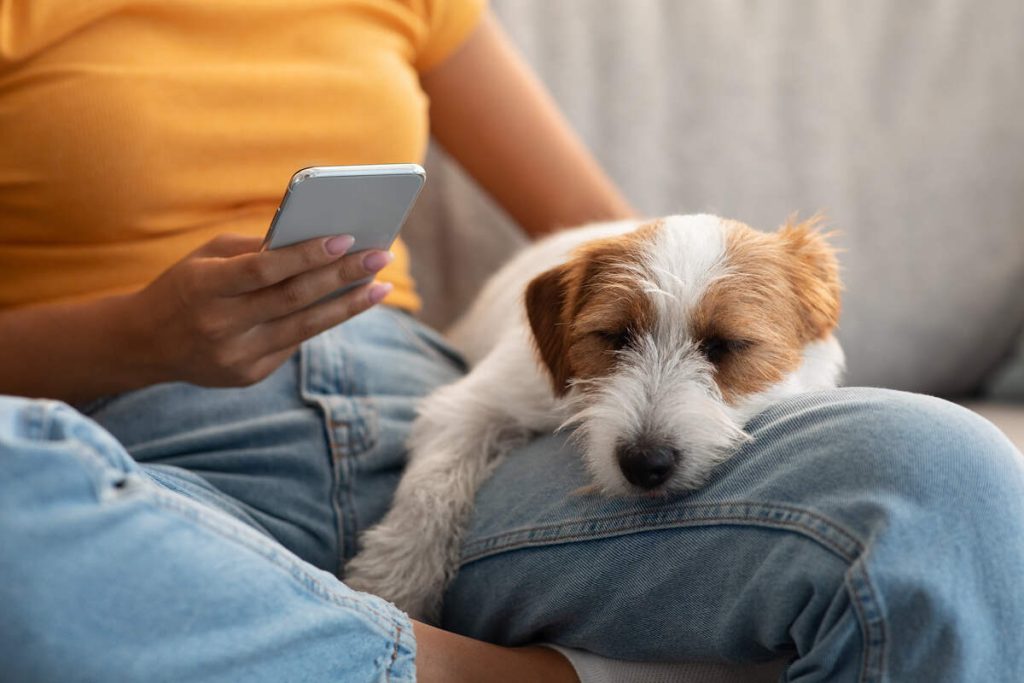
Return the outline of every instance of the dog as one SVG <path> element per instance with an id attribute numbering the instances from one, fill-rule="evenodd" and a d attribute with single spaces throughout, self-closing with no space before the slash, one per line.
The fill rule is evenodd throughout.
<path id="1" fill-rule="evenodd" d="M 362 536 L 362 551 L 347 565 L 345 583 L 388 599 L 417 619 L 438 620 L 443 592 L 458 567 L 460 545 L 478 488 L 505 455 L 537 434 L 571 428 L 595 492 L 607 495 L 663 496 L 696 488 L 749 438 L 743 428 L 749 419 L 776 401 L 801 392 L 835 387 L 844 368 L 844 354 L 833 333 L 839 318 L 841 289 L 835 252 L 818 228 L 819 220 L 789 221 L 775 233 L 759 232 L 742 223 L 709 215 L 677 215 L 654 220 L 600 223 L 557 233 L 526 248 L 490 279 L 467 313 L 448 334 L 473 369 L 463 378 L 425 397 L 411 430 L 409 462 L 386 517 Z"/>

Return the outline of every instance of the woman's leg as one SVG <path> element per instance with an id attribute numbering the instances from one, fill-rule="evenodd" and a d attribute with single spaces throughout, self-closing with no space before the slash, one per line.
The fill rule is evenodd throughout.
<path id="1" fill-rule="evenodd" d="M 933 398 L 883 390 L 845 389 L 799 397 L 767 410 L 747 427 L 754 440 L 718 471 L 706 487 L 689 494 L 654 500 L 642 498 L 610 500 L 577 492 L 587 481 L 578 457 L 564 439 L 545 438 L 508 458 L 480 493 L 459 576 L 446 596 L 444 626 L 471 636 L 506 644 L 548 641 L 617 658 L 664 660 L 711 659 L 745 661 L 792 657 L 788 678 L 815 681 L 927 680 L 931 681 L 1018 680 L 1024 671 L 1024 655 L 1018 646 L 1024 617 L 1024 459 L 994 427 L 964 409 Z"/>
<path id="2" fill-rule="evenodd" d="M 218 506 L 275 539 L 304 560 L 337 575 L 344 560 L 355 553 L 359 533 L 380 518 L 387 509 L 406 460 L 405 443 L 419 397 L 461 375 L 461 366 L 435 335 L 402 313 L 377 307 L 303 344 L 302 350 L 264 381 L 245 388 L 210 389 L 182 383 L 162 384 L 81 406 L 81 410 L 115 436 L 145 471 L 168 487 Z"/>
<path id="3" fill-rule="evenodd" d="M 166 680 L 170 681 L 413 680 L 414 641 L 408 618 L 386 602 L 351 590 L 230 515 L 167 489 L 138 466 L 108 433 L 62 404 L 0 397 L 0 641 L 0 678 L 7 680 Z"/>

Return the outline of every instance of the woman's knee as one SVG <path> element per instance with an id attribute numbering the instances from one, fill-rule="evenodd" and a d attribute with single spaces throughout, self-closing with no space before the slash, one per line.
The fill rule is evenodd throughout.
<path id="1" fill-rule="evenodd" d="M 805 408 L 818 413 L 818 448 L 807 448 L 804 501 L 856 536 L 861 548 L 856 566 L 863 571 L 864 594 L 873 600 L 871 609 L 862 609 L 861 620 L 873 617 L 890 643 L 889 652 L 901 651 L 905 656 L 893 656 L 890 665 L 894 673 L 907 664 L 913 651 L 939 662 L 951 652 L 971 653 L 960 661 L 947 663 L 967 670 L 997 657 L 1007 634 L 1024 629 L 1024 604 L 1014 588 L 1024 581 L 1024 546 L 1006 541 L 1024 535 L 1024 457 L 995 426 L 969 410 L 938 398 L 876 389 L 846 389 L 811 397 Z M 976 673 L 952 676 L 959 680 L 982 679 Z M 926 620 L 932 627 L 923 634 L 917 630 Z"/>
<path id="2" fill-rule="evenodd" d="M 790 477 L 804 491 L 821 490 L 822 494 L 840 495 L 860 491 L 871 496 L 888 494 L 931 506 L 976 504 L 983 493 L 987 496 L 1003 494 L 1015 499 L 1024 499 L 1024 458 L 995 426 L 977 414 L 955 404 L 934 397 L 880 389 L 852 388 L 807 395 L 779 405 L 755 419 L 748 428 L 754 438 L 750 452 L 770 455 L 779 469 L 774 479 Z"/>
<path id="3" fill-rule="evenodd" d="M 76 496 L 83 492 L 99 499 L 113 489 L 119 489 L 139 474 L 137 465 L 109 433 L 65 404 L 54 401 L 0 396 L 0 481 L 12 485 L 3 495 L 4 503 L 20 500 L 18 506 L 23 508 L 34 499 L 38 502 L 53 501 L 74 489 Z"/>

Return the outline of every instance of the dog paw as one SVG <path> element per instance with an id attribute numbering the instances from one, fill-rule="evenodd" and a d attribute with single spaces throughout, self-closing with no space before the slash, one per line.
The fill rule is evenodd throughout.
<path id="1" fill-rule="evenodd" d="M 414 618 L 436 624 L 440 617 L 441 603 L 449 572 L 434 548 L 424 547 L 421 539 L 410 538 L 408 534 L 397 533 L 383 524 L 366 532 L 363 538 L 363 549 L 346 565 L 344 583 L 353 589 L 374 594 L 391 602 Z"/>

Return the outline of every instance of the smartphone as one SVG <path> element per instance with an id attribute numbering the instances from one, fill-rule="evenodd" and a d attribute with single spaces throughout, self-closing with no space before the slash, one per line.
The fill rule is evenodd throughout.
<path id="1" fill-rule="evenodd" d="M 387 250 L 397 237 L 425 182 L 425 170 L 417 164 L 308 167 L 300 170 L 293 175 L 264 240 L 262 249 L 275 249 L 314 238 L 348 234 L 356 239 L 349 253 L 370 249 Z M 371 280 L 367 278 L 351 284 L 334 293 L 334 296 Z"/>

